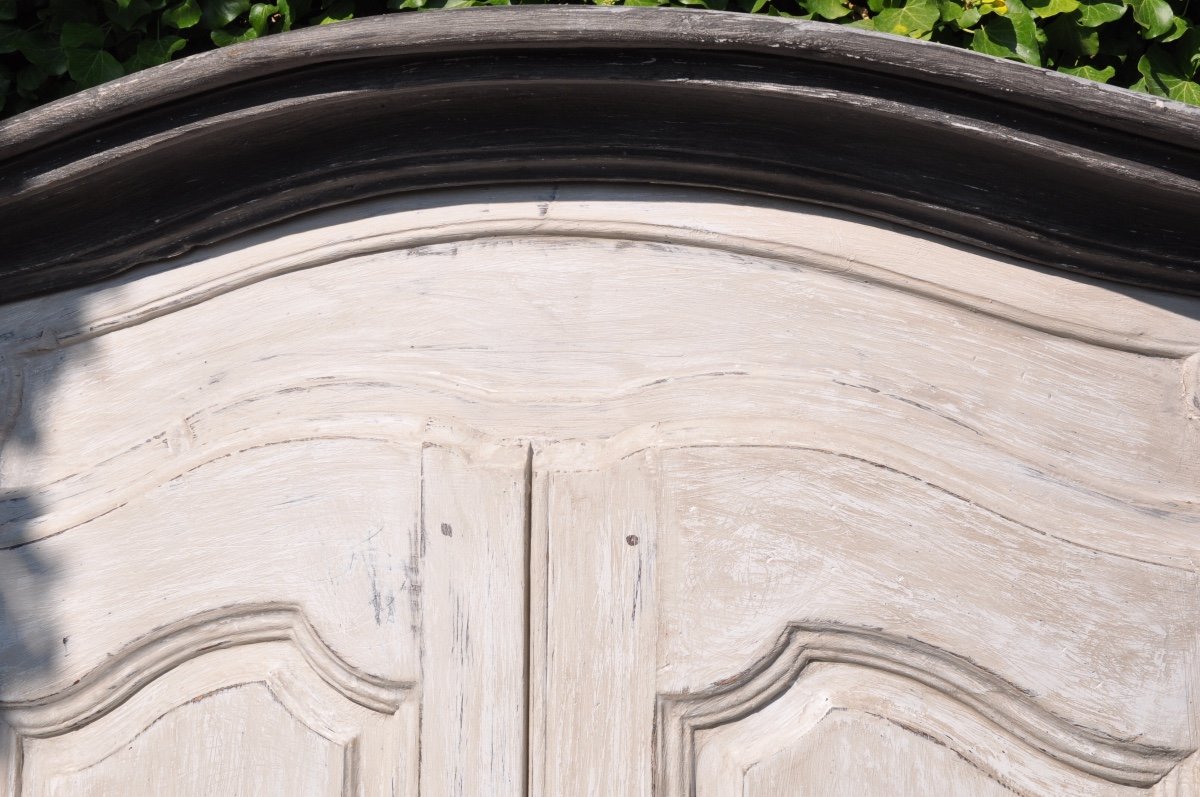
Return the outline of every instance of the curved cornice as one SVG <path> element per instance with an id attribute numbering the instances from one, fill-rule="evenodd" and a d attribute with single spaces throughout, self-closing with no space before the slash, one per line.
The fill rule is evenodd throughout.
<path id="1" fill-rule="evenodd" d="M 397 192 L 457 186 L 560 180 L 691 185 L 763 194 L 839 207 L 1049 266 L 1182 293 L 1200 294 L 1200 110 L 952 48 L 829 25 L 721 13 L 625 8 L 524 7 L 381 17 L 296 32 L 198 55 L 98 87 L 0 124 L 0 224 L 7 233 L 0 265 L 0 301 L 73 287 L 311 210 Z"/>

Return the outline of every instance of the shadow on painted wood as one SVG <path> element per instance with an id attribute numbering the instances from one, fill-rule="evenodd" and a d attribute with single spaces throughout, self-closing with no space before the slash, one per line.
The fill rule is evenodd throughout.
<path id="1" fill-rule="evenodd" d="M 62 668 L 71 651 L 71 639 L 61 635 L 48 610 L 55 602 L 55 585 L 60 573 L 53 556 L 42 546 L 35 546 L 27 528 L 47 507 L 33 490 L 9 485 L 2 465 L 14 450 L 37 451 L 45 421 L 33 412 L 19 423 L 22 405 L 35 407 L 75 359 L 85 355 L 89 347 L 87 343 L 71 351 L 59 350 L 58 356 L 41 359 L 34 389 L 27 388 L 23 366 L 0 354 L 0 529 L 4 539 L 0 552 L 0 707 L 23 693 L 30 680 L 43 680 Z M 0 780 L 0 794 L 20 794 L 20 741 L 6 720 L 7 709 L 0 708 L 0 776 L 9 780 L 8 784 Z M 83 298 L 77 291 L 74 301 L 63 301 L 54 322 L 78 319 Z M 11 313 L 0 307 L 0 342 L 16 334 Z M 44 337 L 53 335 L 47 330 Z"/>

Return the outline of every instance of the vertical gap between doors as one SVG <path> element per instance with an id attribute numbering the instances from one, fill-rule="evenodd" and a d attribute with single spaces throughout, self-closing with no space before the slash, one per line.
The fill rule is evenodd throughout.
<path id="1" fill-rule="evenodd" d="M 522 796 L 530 797 L 532 754 L 532 737 L 534 725 L 532 693 L 533 686 L 532 673 L 532 636 L 531 632 L 533 620 L 532 540 L 533 526 L 532 520 L 533 506 L 533 445 L 531 441 L 526 448 L 526 458 L 524 474 L 524 584 L 524 659 L 524 699 L 525 731 L 523 757 Z"/>

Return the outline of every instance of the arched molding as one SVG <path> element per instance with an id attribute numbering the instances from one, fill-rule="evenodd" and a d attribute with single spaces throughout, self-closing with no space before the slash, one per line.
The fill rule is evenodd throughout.
<path id="1" fill-rule="evenodd" d="M 988 733 L 1006 736 L 1013 745 L 1020 746 L 1080 774 L 1116 784 L 1148 788 L 1158 783 L 1195 751 L 1153 747 L 1129 740 L 1116 739 L 1079 727 L 1039 707 L 1032 696 L 969 660 L 914 639 L 897 637 L 882 630 L 819 622 L 801 622 L 789 625 L 764 656 L 742 672 L 734 674 L 703 691 L 659 696 L 657 725 L 658 785 L 660 793 L 673 797 L 695 794 L 696 733 L 741 721 L 775 701 L 795 685 L 812 665 L 822 663 L 860 668 L 906 679 L 914 687 L 929 689 L 971 710 Z M 988 746 L 980 738 L 951 740 L 950 746 L 962 755 L 971 756 L 973 745 Z M 895 718 L 905 724 L 912 719 Z"/>
<path id="2" fill-rule="evenodd" d="M 0 702 L 5 722 L 23 737 L 42 738 L 57 736 L 91 724 L 113 711 L 156 679 L 191 660 L 215 650 L 279 641 L 290 642 L 302 655 L 309 668 L 347 700 L 377 713 L 392 714 L 399 709 L 410 684 L 393 683 L 354 669 L 327 646 L 297 606 L 281 605 L 236 605 L 207 611 L 157 629 L 131 644 L 64 689 L 35 699 Z"/>
<path id="3" fill-rule="evenodd" d="M 0 225 L 20 233 L 6 243 L 0 282 L 6 300 L 69 288 L 320 208 L 421 189 L 554 181 L 701 186 L 813 202 L 896 223 L 1043 265 L 1183 293 L 1200 292 L 1197 194 L 1200 190 L 1200 110 L 951 48 L 827 25 L 704 12 L 546 7 L 382 17 L 277 36 L 183 60 L 63 100 L 0 125 Z"/>

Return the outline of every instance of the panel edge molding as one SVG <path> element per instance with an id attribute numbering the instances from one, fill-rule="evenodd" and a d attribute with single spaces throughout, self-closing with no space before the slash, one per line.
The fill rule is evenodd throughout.
<path id="1" fill-rule="evenodd" d="M 19 343 L 14 353 L 20 357 L 68 347 L 209 301 L 234 291 L 286 274 L 332 265 L 345 260 L 440 245 L 490 239 L 596 239 L 653 244 L 663 243 L 753 257 L 854 279 L 1050 335 L 1113 350 L 1169 359 L 1183 359 L 1200 352 L 1200 341 L 1173 339 L 1104 326 L 1111 321 L 1101 318 L 1087 325 L 904 273 L 878 264 L 884 244 L 863 245 L 850 254 L 829 251 L 815 235 L 796 234 L 793 242 L 715 232 L 682 222 L 637 222 L 625 217 L 599 218 L 571 218 L 572 208 L 556 209 L 556 218 L 544 218 L 530 204 L 509 218 L 444 222 L 432 227 L 395 224 L 393 229 L 350 238 L 343 228 L 335 241 L 309 242 L 304 249 L 202 280 L 187 281 L 156 297 L 146 297 L 135 306 L 58 329 L 43 329 L 38 337 Z"/>
<path id="2" fill-rule="evenodd" d="M 328 685 L 359 706 L 387 715 L 397 712 L 413 684 L 392 682 L 354 669 L 327 646 L 297 606 L 287 604 L 233 605 L 211 610 L 159 628 L 123 649 L 63 690 L 33 699 L 0 702 L 5 722 L 21 736 L 39 738 L 57 736 L 82 727 L 104 717 L 157 678 L 184 663 L 210 651 L 268 642 L 289 641 L 303 656 L 310 668 Z"/>
<path id="3" fill-rule="evenodd" d="M 970 709 L 984 723 L 1052 760 L 1078 772 L 1121 785 L 1149 788 L 1161 781 L 1195 751 L 1146 745 L 1130 740 L 1116 739 L 1075 725 L 1038 706 L 1032 696 L 969 660 L 914 639 L 901 637 L 876 629 L 832 623 L 795 623 L 788 626 L 765 656 L 744 671 L 717 682 L 710 690 L 658 696 L 656 742 L 659 792 L 670 797 L 694 794 L 695 733 L 734 722 L 766 706 L 788 690 L 811 663 L 855 665 L 900 676 L 938 692 Z"/>

